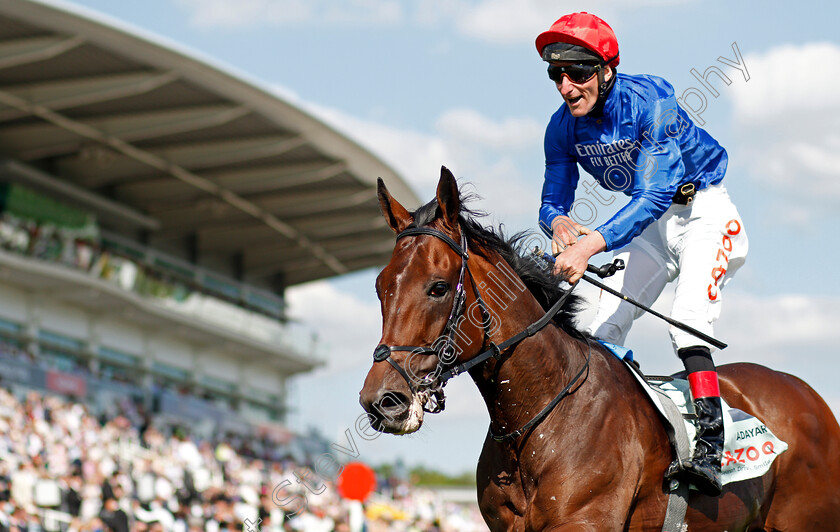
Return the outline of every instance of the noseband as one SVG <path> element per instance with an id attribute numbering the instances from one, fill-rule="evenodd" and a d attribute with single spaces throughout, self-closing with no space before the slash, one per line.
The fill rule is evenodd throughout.
<path id="1" fill-rule="evenodd" d="M 398 234 L 396 240 L 411 236 L 430 235 L 442 240 L 460 256 L 462 261 L 451 312 L 440 337 L 444 339 L 442 345 L 437 341 L 431 346 L 392 346 L 381 344 L 375 348 L 373 355 L 374 363 L 386 361 L 404 378 L 413 394 L 425 396 L 423 410 L 433 414 L 441 411 L 445 408 L 443 389 L 448 380 L 484 362 L 492 357 L 499 361 L 503 352 L 524 339 L 532 336 L 546 326 L 562 307 L 572 292 L 571 288 L 536 321 L 514 336 L 499 344 L 492 342 L 490 338 L 490 326 L 491 316 L 469 269 L 466 235 L 461 230 L 461 245 L 441 231 L 426 227 L 405 229 Z M 453 366 L 455 352 L 454 339 L 455 329 L 463 316 L 466 297 L 464 283 L 467 272 L 483 319 L 484 344 L 490 347 L 464 363 Z M 416 388 L 407 372 L 391 356 L 391 352 L 408 351 L 419 354 L 436 355 L 440 363 L 450 367 L 435 378 L 436 370 L 417 382 Z M 504 441 L 517 438 L 544 418 L 570 391 L 572 387 L 588 368 L 591 355 L 591 346 L 587 337 L 583 336 L 588 347 L 586 363 L 562 391 L 540 412 L 520 429 L 500 436 L 489 432 L 495 441 Z"/>

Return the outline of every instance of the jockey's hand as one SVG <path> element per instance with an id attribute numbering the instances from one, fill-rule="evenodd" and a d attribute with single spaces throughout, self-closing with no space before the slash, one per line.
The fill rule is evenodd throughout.
<path id="1" fill-rule="evenodd" d="M 571 285 L 581 279 L 587 268 L 590 259 L 593 255 L 606 250 L 606 243 L 601 233 L 594 231 L 580 238 L 573 244 L 565 247 L 565 249 L 556 259 L 554 267 L 554 273 L 563 276 Z"/>
<path id="2" fill-rule="evenodd" d="M 557 216 L 552 221 L 552 252 L 555 256 L 559 253 L 563 251 L 566 247 L 575 243 L 581 235 L 586 235 L 592 232 L 589 228 L 579 224 L 567 216 Z"/>

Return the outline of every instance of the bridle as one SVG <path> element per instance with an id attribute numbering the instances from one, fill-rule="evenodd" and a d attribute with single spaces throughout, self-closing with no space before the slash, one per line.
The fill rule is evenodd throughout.
<path id="1" fill-rule="evenodd" d="M 386 361 L 405 379 L 412 393 L 425 399 L 423 409 L 430 413 L 438 413 L 445 409 L 443 388 L 450 379 L 492 358 L 500 360 L 503 352 L 524 339 L 532 336 L 546 326 L 562 307 L 572 292 L 571 288 L 556 302 L 550 307 L 542 317 L 519 333 L 499 344 L 494 343 L 490 337 L 491 316 L 476 284 L 468 264 L 469 257 L 466 237 L 462 229 L 460 245 L 453 239 L 441 231 L 427 227 L 410 227 L 399 233 L 396 240 L 411 236 L 430 235 L 442 240 L 461 257 L 461 267 L 450 314 L 439 338 L 432 346 L 392 346 L 381 344 L 375 348 L 373 355 L 374 363 Z M 453 365 L 455 352 L 454 333 L 463 316 L 466 297 L 465 281 L 467 273 L 478 306 L 481 312 L 484 342 L 489 348 L 464 363 Z M 421 379 L 414 379 L 389 355 L 403 350 L 419 354 L 436 355 L 439 361 L 437 369 Z M 586 363 L 564 389 L 540 412 L 520 429 L 504 435 L 489 434 L 495 441 L 504 441 L 517 438 L 538 423 L 570 392 L 572 387 L 589 367 L 591 348 L 588 337 L 581 335 L 588 347 Z M 437 370 L 446 366 L 451 366 L 436 376 Z"/>
<path id="2" fill-rule="evenodd" d="M 424 410 L 431 413 L 438 413 L 445 408 L 442 388 L 450 378 L 465 370 L 464 368 L 452 368 L 447 376 L 430 374 L 422 379 L 413 378 L 396 362 L 389 355 L 394 352 L 407 351 L 414 353 L 436 355 L 442 364 L 455 357 L 454 333 L 465 311 L 466 293 L 464 283 L 467 273 L 481 313 L 484 332 L 484 343 L 495 347 L 490 338 L 490 323 L 491 317 L 469 270 L 466 236 L 461 231 L 461 245 L 443 232 L 427 227 L 413 227 L 404 230 L 395 237 L 397 241 L 408 236 L 431 235 L 443 241 L 461 257 L 461 267 L 450 314 L 441 334 L 431 347 L 402 345 L 398 346 L 379 345 L 374 351 L 374 362 L 388 361 L 405 380 L 413 394 L 425 395 Z M 413 382 L 417 382 L 416 388 Z"/>

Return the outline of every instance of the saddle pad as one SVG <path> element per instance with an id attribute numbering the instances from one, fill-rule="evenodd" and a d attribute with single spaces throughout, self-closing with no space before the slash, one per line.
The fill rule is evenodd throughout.
<path id="1" fill-rule="evenodd" d="M 738 409 L 730 407 L 721 397 L 723 415 L 725 441 L 721 472 L 723 485 L 762 476 L 768 471 L 774 459 L 788 448 L 787 444 L 778 438 L 758 419 Z M 696 428 L 691 419 L 695 417 L 688 381 L 680 379 L 654 384 L 647 381 L 633 368 L 629 367 L 632 360 L 632 352 L 626 348 L 605 342 L 600 342 L 628 365 L 628 370 L 635 377 L 662 415 L 662 419 L 667 423 L 667 415 L 660 401 L 660 397 L 650 386 L 655 386 L 672 400 L 684 417 L 684 424 L 692 453 L 695 445 Z"/>

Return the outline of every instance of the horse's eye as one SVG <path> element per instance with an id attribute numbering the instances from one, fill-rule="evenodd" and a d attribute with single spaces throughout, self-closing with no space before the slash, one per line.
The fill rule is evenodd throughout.
<path id="1" fill-rule="evenodd" d="M 438 298 L 445 296 L 448 291 L 449 287 L 447 283 L 443 282 L 435 282 L 431 287 L 428 292 L 431 297 Z"/>

